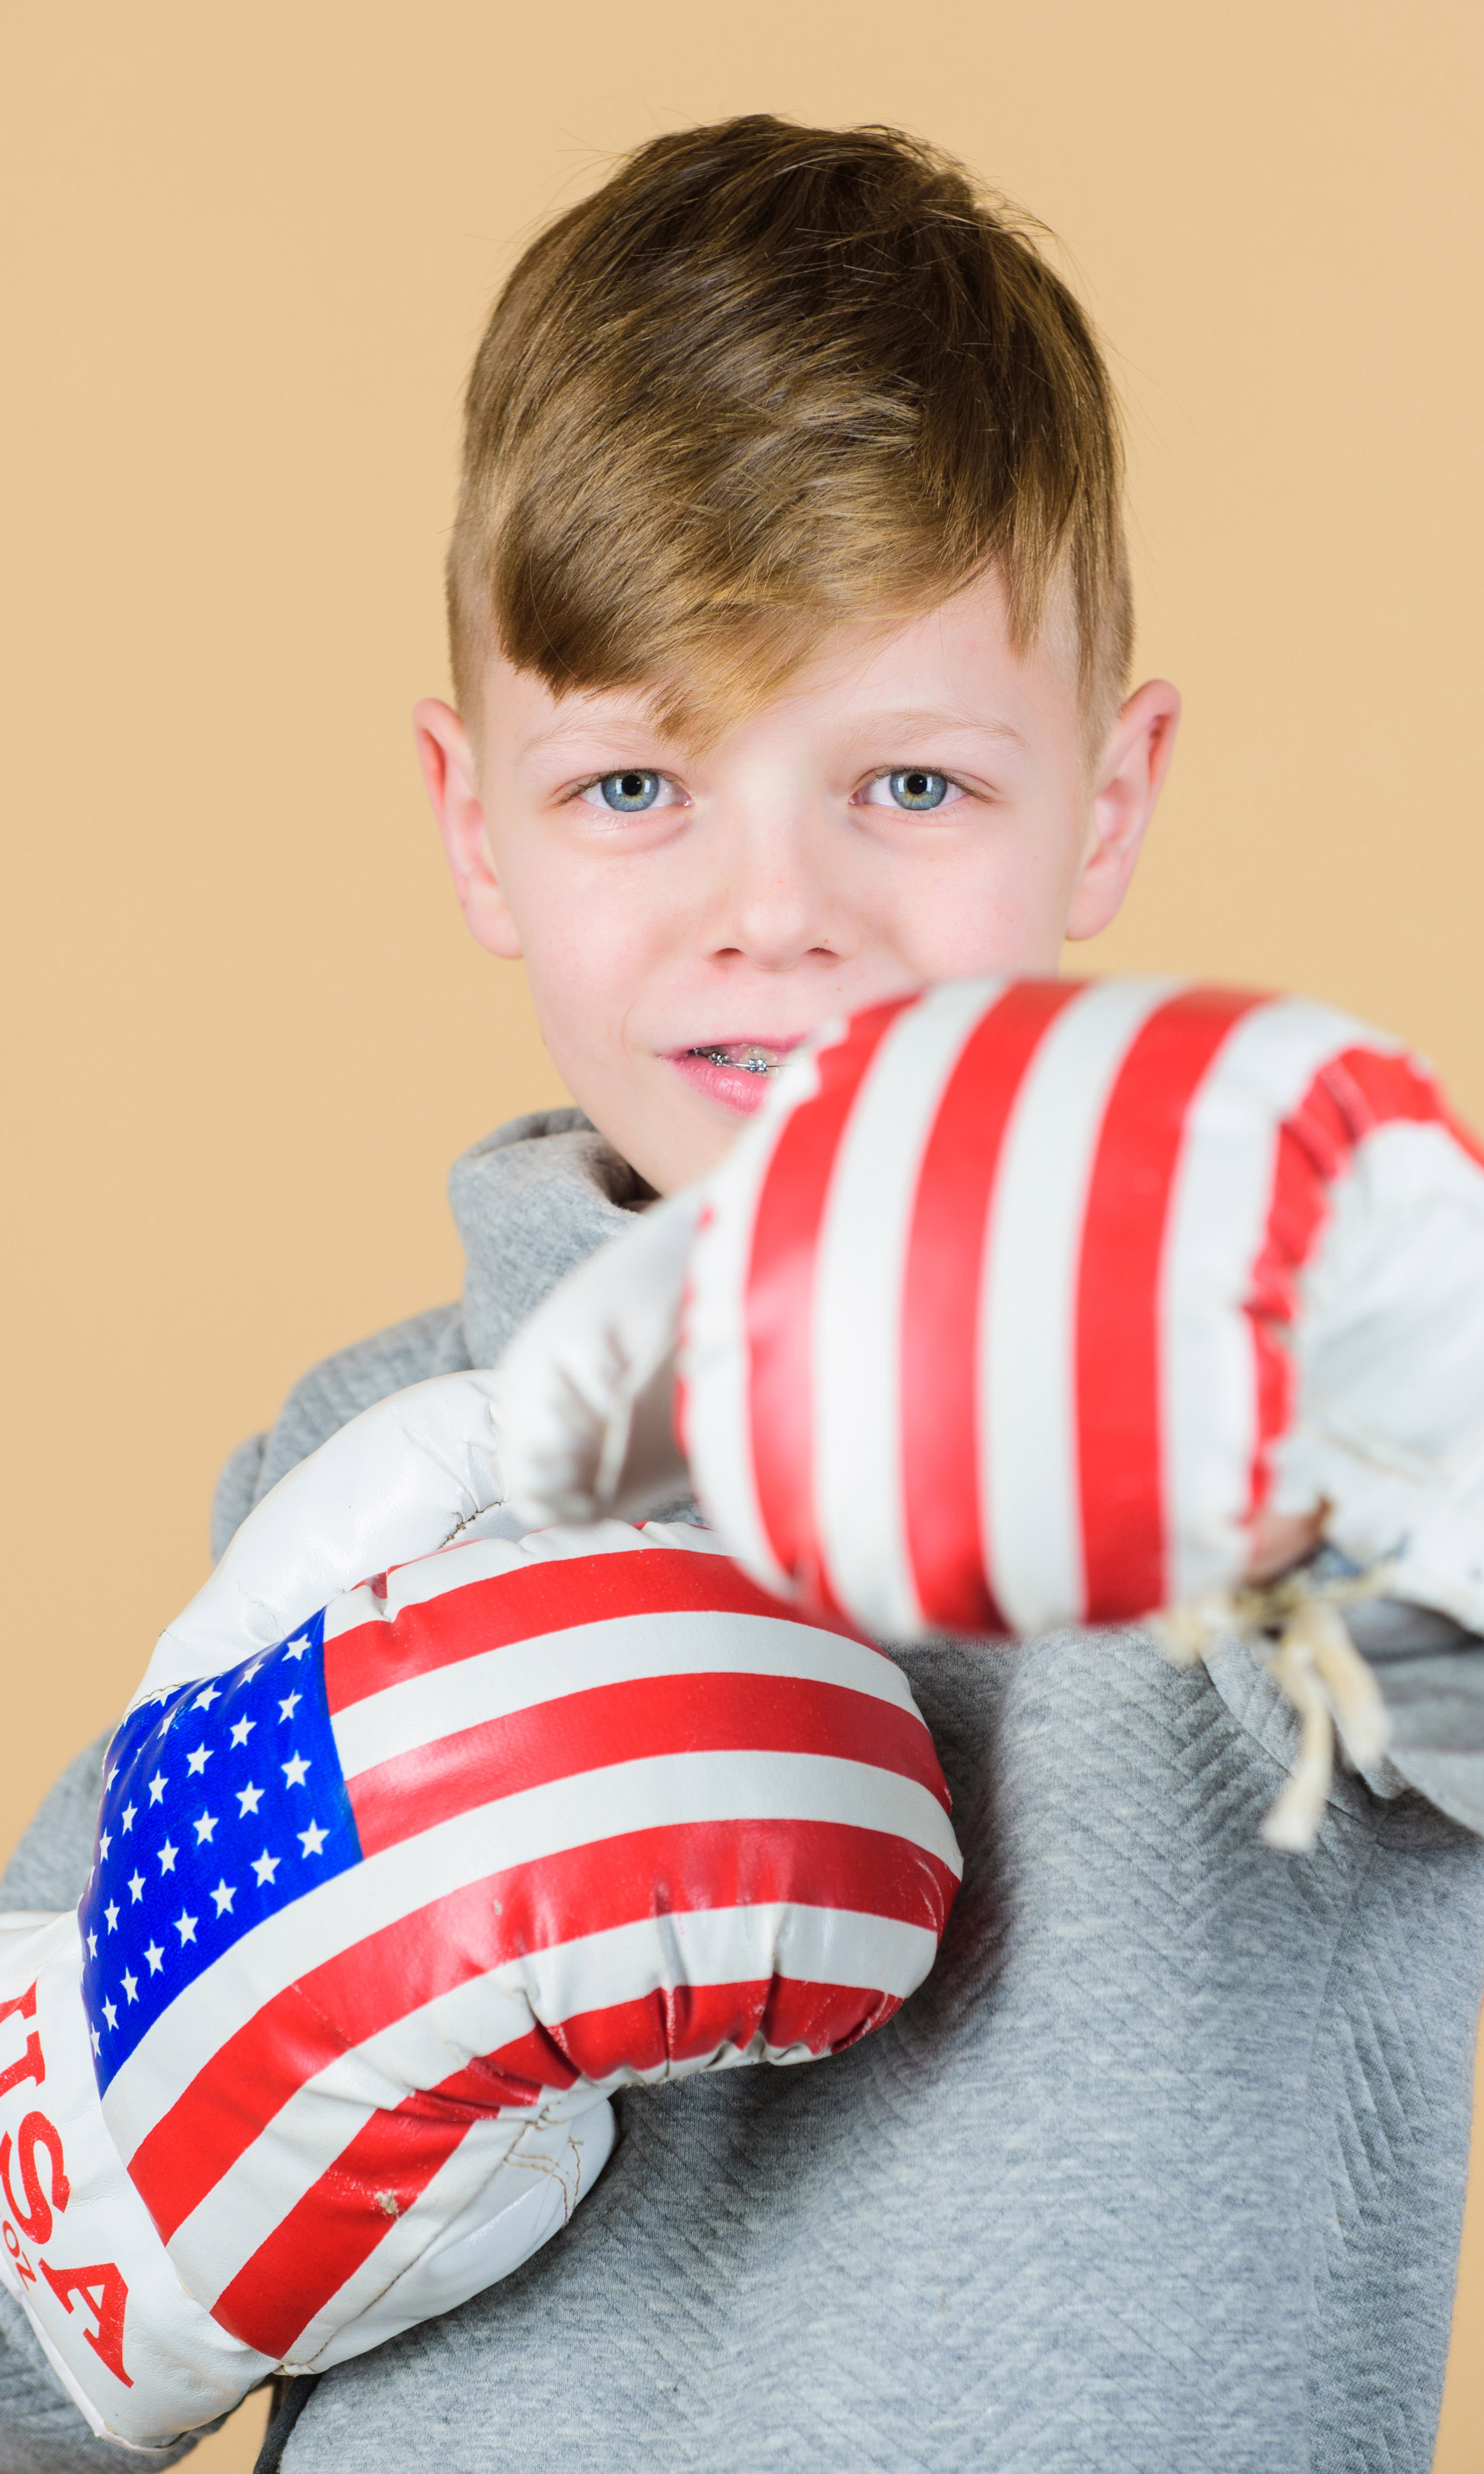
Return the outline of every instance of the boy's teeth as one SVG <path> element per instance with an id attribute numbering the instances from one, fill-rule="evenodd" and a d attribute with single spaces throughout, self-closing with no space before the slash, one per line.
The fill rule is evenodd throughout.
<path id="1" fill-rule="evenodd" d="M 781 1062 L 780 1052 L 753 1043 L 743 1043 L 723 1047 L 702 1047 L 693 1052 L 718 1066 L 758 1074 L 771 1074 Z"/>

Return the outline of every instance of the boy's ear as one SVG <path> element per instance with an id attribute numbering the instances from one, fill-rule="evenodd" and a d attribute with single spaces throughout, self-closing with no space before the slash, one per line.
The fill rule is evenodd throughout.
<path id="1" fill-rule="evenodd" d="M 482 946 L 502 958 L 520 959 L 522 951 L 519 934 L 495 868 L 473 752 L 461 717 L 445 702 L 430 697 L 416 704 L 413 716 L 419 758 L 461 908 L 472 934 Z"/>
<path id="2" fill-rule="evenodd" d="M 1064 933 L 1070 940 L 1092 937 L 1112 922 L 1124 899 L 1170 763 L 1180 711 L 1180 691 L 1166 680 L 1153 680 L 1140 687 L 1122 707 L 1110 730 L 1095 770 L 1087 838 Z"/>

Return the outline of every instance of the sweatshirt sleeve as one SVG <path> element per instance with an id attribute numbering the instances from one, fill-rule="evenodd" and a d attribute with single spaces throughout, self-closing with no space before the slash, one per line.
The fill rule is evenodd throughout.
<path id="1" fill-rule="evenodd" d="M 465 1340 L 461 1307 L 453 1303 L 426 1311 L 331 1356 L 311 1369 L 291 1390 L 274 1425 L 259 1444 L 251 1500 L 255 1504 L 287 1472 L 358 1414 L 392 1394 L 433 1376 L 469 1370 L 472 1362 Z M 224 1478 L 241 1463 L 244 1470 L 255 1445 L 249 1443 L 229 1464 Z"/>
<path id="2" fill-rule="evenodd" d="M 1484 1836 L 1484 1640 L 1461 1632 L 1448 1646 L 1433 1644 L 1411 1653 L 1366 1650 L 1393 1721 L 1390 1759 L 1400 1776 L 1446 1814 Z"/>
<path id="3" fill-rule="evenodd" d="M 25 1831 L 0 1880 L 0 1910 L 56 1911 L 76 1906 L 85 1887 L 91 1867 L 96 1818 L 101 1798 L 103 1762 L 110 1734 L 104 1734 L 78 1755 L 54 1783 Z"/>
<path id="4" fill-rule="evenodd" d="M 173 2465 L 188 2455 L 204 2433 L 194 2435 L 170 2451 L 142 2457 L 138 2452 L 97 2438 L 54 2376 L 18 2303 L 0 2288 L 0 2474 L 126 2474 L 124 2469 Z"/>
<path id="5" fill-rule="evenodd" d="M 1346 1619 L 1352 1640 L 1368 1661 L 1381 1690 L 1392 1725 L 1387 1766 L 1448 1816 L 1484 1836 L 1484 1639 L 1443 1612 L 1383 1595 L 1361 1598 L 1347 1609 Z"/>

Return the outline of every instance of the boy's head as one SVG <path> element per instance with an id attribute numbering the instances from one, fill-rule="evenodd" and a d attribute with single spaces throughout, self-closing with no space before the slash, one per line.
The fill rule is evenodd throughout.
<path id="1" fill-rule="evenodd" d="M 425 764 L 471 928 L 496 953 L 525 955 L 544 1032 L 574 1096 L 649 1181 L 666 1190 L 709 1167 L 763 1087 L 767 1061 L 832 1013 L 972 970 L 1055 969 L 1063 934 L 1093 934 L 1117 909 L 1167 758 L 1179 700 L 1159 682 L 1126 696 L 1131 623 L 1119 507 L 1122 454 L 1107 373 L 1081 310 L 1011 219 L 979 197 L 959 168 L 890 131 L 817 132 L 758 116 L 654 141 L 532 245 L 498 302 L 469 386 L 464 480 L 450 559 L 450 636 L 458 706 L 419 708 Z"/>

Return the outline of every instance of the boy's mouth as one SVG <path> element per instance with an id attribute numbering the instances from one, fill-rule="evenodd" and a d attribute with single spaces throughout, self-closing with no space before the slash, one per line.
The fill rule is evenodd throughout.
<path id="1" fill-rule="evenodd" d="M 800 1040 L 798 1036 L 771 1042 L 755 1039 L 702 1044 L 671 1054 L 669 1059 L 693 1087 L 739 1114 L 751 1114 L 761 1105 L 772 1076 Z"/>
<path id="2" fill-rule="evenodd" d="M 716 1066 L 750 1073 L 766 1075 L 775 1071 L 782 1059 L 783 1051 L 755 1042 L 745 1042 L 723 1047 L 701 1047 L 689 1052 L 709 1061 Z"/>

